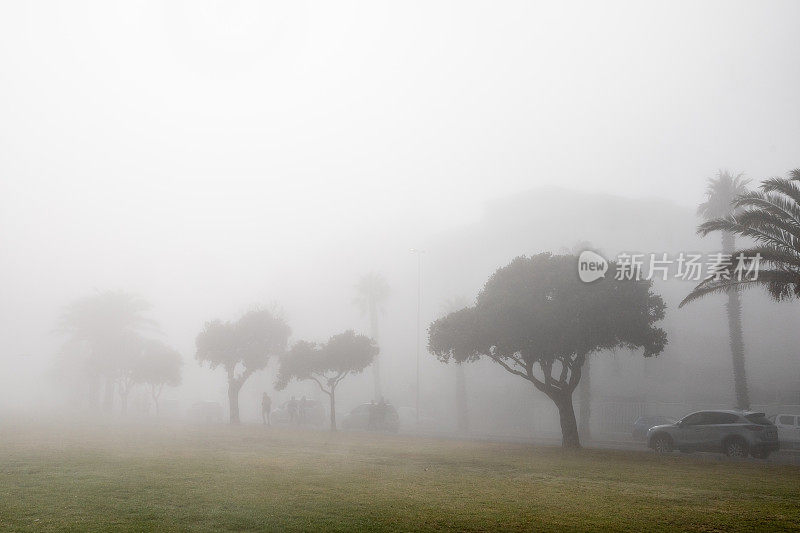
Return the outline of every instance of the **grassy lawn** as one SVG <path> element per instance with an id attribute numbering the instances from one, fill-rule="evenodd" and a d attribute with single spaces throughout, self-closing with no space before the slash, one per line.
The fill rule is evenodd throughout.
<path id="1" fill-rule="evenodd" d="M 257 426 L 230 427 L 67 426 L 52 428 L 6 421 L 0 428 L 0 529 L 7 530 L 267 530 L 552 530 L 621 529 L 638 530 L 770 530 L 800 528 L 800 467 L 689 456 L 659 457 L 647 452 L 583 451 L 565 452 L 557 448 L 412 438 L 408 437 L 267 429 Z"/>

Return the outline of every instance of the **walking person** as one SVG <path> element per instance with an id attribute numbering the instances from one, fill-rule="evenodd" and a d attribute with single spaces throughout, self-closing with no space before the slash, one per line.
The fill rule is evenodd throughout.
<path id="1" fill-rule="evenodd" d="M 287 409 L 289 416 L 289 423 L 296 423 L 298 418 L 298 402 L 293 395 L 287 404 Z"/>
<path id="2" fill-rule="evenodd" d="M 299 403 L 299 418 L 300 424 L 305 424 L 306 420 L 306 416 L 308 407 L 308 401 L 305 395 L 303 395 Z"/>

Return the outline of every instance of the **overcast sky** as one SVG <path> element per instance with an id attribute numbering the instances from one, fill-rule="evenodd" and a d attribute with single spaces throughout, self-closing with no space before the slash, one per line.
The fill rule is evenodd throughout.
<path id="1" fill-rule="evenodd" d="M 800 2 L 362 2 L 164 1 L 116 3 L 104 0 L 95 2 L 3 2 L 0 6 L 0 252 L 4 357 L 26 349 L 18 337 L 39 307 L 49 319 L 65 301 L 94 289 L 130 289 L 156 301 L 198 298 L 196 293 L 231 294 L 223 315 L 239 309 L 248 290 L 264 301 L 284 279 L 276 274 L 295 270 L 317 250 L 346 249 L 347 254 L 315 257 L 320 263 L 351 260 L 359 239 L 379 239 L 382 234 L 422 236 L 478 218 L 485 200 L 543 186 L 664 199 L 685 205 L 696 205 L 706 179 L 722 166 L 762 179 L 800 166 Z"/>

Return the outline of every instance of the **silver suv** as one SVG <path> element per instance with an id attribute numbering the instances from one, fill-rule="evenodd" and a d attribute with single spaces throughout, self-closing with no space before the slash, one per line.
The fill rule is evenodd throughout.
<path id="1" fill-rule="evenodd" d="M 764 413 L 733 410 L 724 411 L 701 411 L 690 414 L 674 424 L 660 425 L 649 429 L 647 436 L 647 445 L 658 453 L 667 453 L 676 449 L 682 452 L 703 451 L 722 452 L 731 457 L 745 457 L 749 454 L 757 458 L 766 458 L 771 452 L 779 450 L 780 446 L 776 426 L 765 417 Z"/>

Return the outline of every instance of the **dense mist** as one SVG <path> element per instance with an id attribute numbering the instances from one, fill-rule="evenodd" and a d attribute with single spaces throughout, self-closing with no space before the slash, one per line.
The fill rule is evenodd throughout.
<path id="1" fill-rule="evenodd" d="M 6 5 L 2 19 L 1 188 L 3 278 L 0 405 L 9 410 L 65 408 L 53 361 L 64 338 L 57 329 L 58 317 L 72 300 L 109 290 L 125 290 L 153 304 L 147 315 L 160 325 L 156 336 L 182 353 L 183 384 L 165 393 L 186 408 L 197 400 L 225 400 L 225 380 L 195 361 L 195 337 L 208 319 L 234 320 L 255 305 L 278 309 L 292 329 L 292 338 L 322 341 L 344 328 L 369 333 L 369 320 L 353 303 L 358 277 L 375 271 L 386 278 L 391 291 L 380 317 L 382 374 L 387 393 L 399 405 L 411 404 L 415 382 L 417 263 L 409 248 L 423 248 L 422 327 L 445 312 L 448 299 L 472 301 L 488 276 L 515 256 L 569 250 L 585 242 L 606 253 L 716 250 L 715 239 L 696 237 L 694 207 L 701 201 L 706 179 L 725 166 L 759 180 L 791 169 L 799 140 L 798 67 L 795 55 L 782 53 L 800 44 L 792 26 L 795 4 L 711 4 L 670 6 L 520 5 L 502 7 L 465 3 L 393 6 L 232 3 L 178 4 L 115 5 L 104 3 Z M 678 382 L 725 364 L 724 333 L 697 323 L 724 326 L 721 305 L 710 300 L 677 312 L 676 304 L 692 286 L 672 281 L 661 289 L 668 303 L 669 349 L 654 362 Z M 800 376 L 784 371 L 798 336 L 759 318 L 776 304 L 747 293 L 744 306 L 745 341 L 761 348 L 747 358 L 753 377 L 782 376 L 790 388 Z M 423 352 L 421 390 L 426 408 L 450 419 L 452 372 Z M 501 370 L 490 366 L 469 389 L 481 406 L 510 384 Z M 256 418 L 261 390 L 271 390 L 277 360 L 245 385 L 243 411 Z M 348 402 L 368 401 L 369 372 L 346 384 Z M 633 355 L 603 353 L 592 371 L 613 383 L 615 360 Z M 652 387 L 626 379 L 627 392 L 611 386 L 617 396 L 636 396 Z M 715 383 L 724 404 L 730 383 Z"/>

